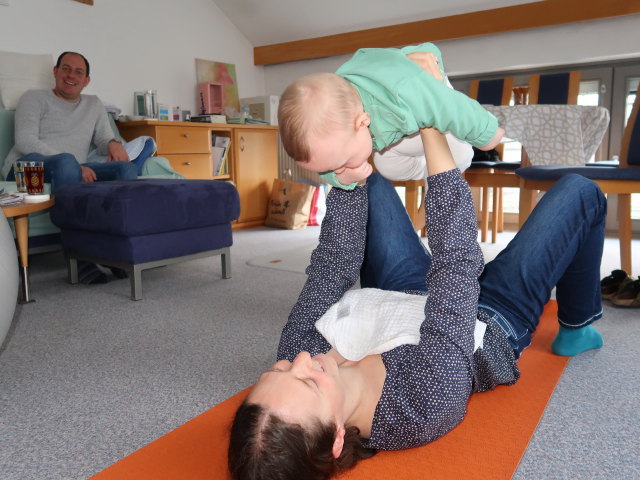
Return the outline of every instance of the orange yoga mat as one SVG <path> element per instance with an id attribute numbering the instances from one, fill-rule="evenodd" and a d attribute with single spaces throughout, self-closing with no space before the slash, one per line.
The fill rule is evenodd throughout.
<path id="1" fill-rule="evenodd" d="M 472 395 L 468 407 L 468 414 L 460 425 L 439 440 L 420 448 L 393 452 L 380 452 L 372 458 L 361 462 L 356 468 L 342 476 L 340 480 L 403 480 L 425 478 L 437 480 L 479 479 L 506 480 L 511 478 L 526 448 L 568 359 L 553 355 L 550 350 L 550 345 L 557 331 L 556 304 L 552 301 L 547 305 L 532 344 L 523 354 L 519 362 L 522 376 L 515 386 L 501 386 L 492 391 Z M 95 475 L 91 480 L 112 480 L 117 479 L 156 480 L 171 479 L 206 480 L 228 478 L 226 460 L 229 427 L 234 411 L 248 392 L 245 390 L 227 400 Z"/>

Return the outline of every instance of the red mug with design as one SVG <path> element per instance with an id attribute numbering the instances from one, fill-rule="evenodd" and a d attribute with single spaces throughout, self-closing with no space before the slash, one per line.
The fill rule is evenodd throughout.
<path id="1" fill-rule="evenodd" d="M 24 166 L 24 180 L 26 188 L 28 194 L 43 194 L 44 190 L 44 164 L 40 161 L 29 161 L 23 162 Z"/>

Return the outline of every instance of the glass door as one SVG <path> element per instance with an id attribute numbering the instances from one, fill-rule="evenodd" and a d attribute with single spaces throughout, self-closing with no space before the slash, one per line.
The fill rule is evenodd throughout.
<path id="1" fill-rule="evenodd" d="M 640 64 L 636 65 L 627 65 L 614 68 L 614 73 L 613 77 L 614 85 L 614 89 L 611 110 L 611 119 L 610 152 L 613 158 L 618 158 L 620 154 L 623 132 L 631 112 L 640 80 Z M 640 194 L 632 194 L 632 208 L 633 230 L 636 234 L 640 229 Z"/>
<path id="2" fill-rule="evenodd" d="M 588 68 L 581 70 L 581 75 L 580 88 L 578 98 L 578 105 L 593 106 L 602 106 L 610 110 L 613 87 L 613 68 L 608 66 L 604 67 Z M 602 142 L 594 156 L 587 161 L 597 161 L 609 159 L 609 136 L 610 132 L 608 128 L 603 137 Z"/>

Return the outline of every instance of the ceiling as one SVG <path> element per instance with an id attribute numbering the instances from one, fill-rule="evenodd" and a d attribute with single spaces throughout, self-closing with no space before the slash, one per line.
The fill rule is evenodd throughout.
<path id="1" fill-rule="evenodd" d="M 410 0 L 398 0 L 394 3 L 383 0 L 212 0 L 249 41 L 255 47 L 373 28 L 448 16 L 533 2 L 529 0 L 448 0 L 444 1 Z M 390 8 L 390 4 L 397 8 Z"/>

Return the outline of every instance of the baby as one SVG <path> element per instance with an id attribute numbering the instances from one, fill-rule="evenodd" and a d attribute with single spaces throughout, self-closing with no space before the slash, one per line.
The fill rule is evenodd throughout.
<path id="1" fill-rule="evenodd" d="M 422 178 L 426 175 L 423 158 L 403 164 L 400 169 L 385 165 L 385 153 L 393 145 L 408 137 L 416 143 L 415 154 L 390 156 L 386 158 L 410 159 L 424 155 L 418 132 L 423 127 L 434 127 L 483 150 L 492 150 L 500 141 L 505 132 L 498 125 L 496 118 L 477 102 L 447 86 L 439 48 L 432 44 L 427 43 L 400 49 L 361 49 L 334 73 L 313 74 L 300 78 L 287 87 L 280 100 L 278 118 L 282 141 L 286 151 L 304 168 L 318 173 L 331 185 L 350 190 L 367 177 L 373 171 L 368 159 L 373 149 L 383 154 L 375 156 L 376 165 L 382 174 L 393 180 Z M 461 142 L 449 136 L 448 140 L 459 167 L 466 168 L 472 155 L 470 146 L 457 156 Z M 418 174 L 407 170 L 416 170 L 415 165 L 419 165 Z"/>

